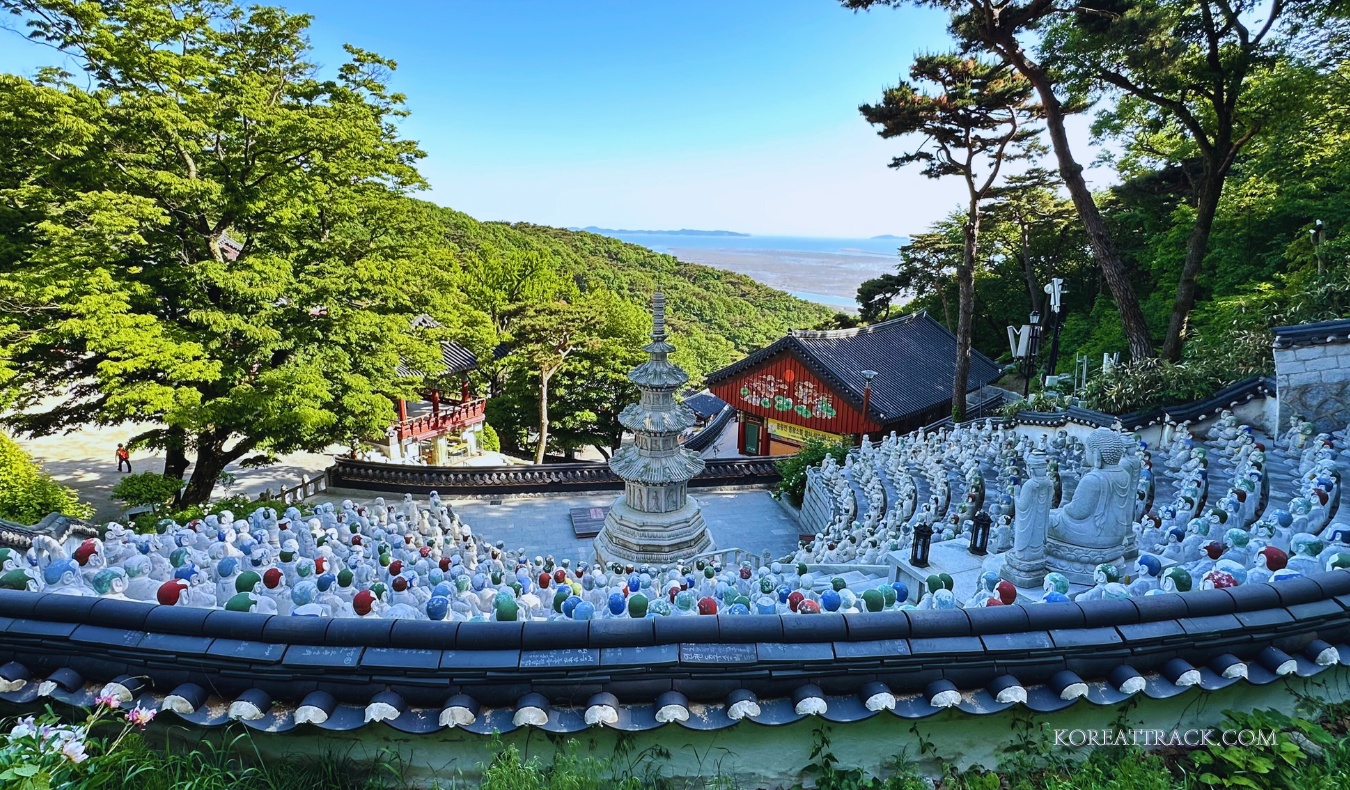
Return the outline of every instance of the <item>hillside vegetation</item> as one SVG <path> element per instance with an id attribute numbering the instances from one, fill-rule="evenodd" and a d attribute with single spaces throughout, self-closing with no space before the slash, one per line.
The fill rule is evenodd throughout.
<path id="1" fill-rule="evenodd" d="M 833 310 L 761 284 L 745 275 L 678 260 L 674 257 L 603 235 L 524 223 L 481 222 L 454 209 L 437 210 L 457 251 L 467 277 L 473 278 L 480 267 L 516 257 L 531 258 L 548 271 L 531 273 L 540 280 L 552 280 L 562 288 L 582 293 L 605 289 L 646 310 L 652 294 L 659 288 L 667 298 L 667 320 L 677 347 L 676 359 L 697 383 L 703 376 L 780 337 L 792 328 L 812 328 L 832 319 Z"/>

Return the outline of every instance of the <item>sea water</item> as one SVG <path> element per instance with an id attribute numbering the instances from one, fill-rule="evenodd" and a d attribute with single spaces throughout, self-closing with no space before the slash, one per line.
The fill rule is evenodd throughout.
<path id="1" fill-rule="evenodd" d="M 894 270 L 900 246 L 908 242 L 906 238 L 849 238 L 737 235 L 683 235 L 672 233 L 605 233 L 612 237 L 686 260 L 742 273 L 770 286 L 785 290 L 800 298 L 847 312 L 856 312 L 857 306 L 854 297 L 858 285 L 864 281 Z"/>

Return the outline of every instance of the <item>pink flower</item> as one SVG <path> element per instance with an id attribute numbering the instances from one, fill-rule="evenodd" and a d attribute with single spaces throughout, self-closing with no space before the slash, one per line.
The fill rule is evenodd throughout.
<path id="1" fill-rule="evenodd" d="M 103 695 L 99 695 L 96 699 L 96 703 L 102 706 L 106 706 L 114 709 L 120 707 L 121 701 L 115 694 L 105 694 Z"/>
<path id="2" fill-rule="evenodd" d="M 72 762 L 76 763 L 80 763 L 86 760 L 88 756 L 85 751 L 85 744 L 81 739 L 74 738 L 65 741 L 61 751 L 63 755 Z"/>
<path id="3" fill-rule="evenodd" d="M 129 722 L 134 725 L 144 728 L 154 719 L 156 712 L 151 709 L 139 707 L 139 706 L 128 711 L 126 715 Z"/>

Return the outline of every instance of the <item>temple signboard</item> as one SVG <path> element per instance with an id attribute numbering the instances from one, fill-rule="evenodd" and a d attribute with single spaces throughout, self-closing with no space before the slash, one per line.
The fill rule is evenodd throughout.
<path id="1" fill-rule="evenodd" d="M 784 439 L 798 443 L 803 443 L 813 440 L 829 443 L 838 442 L 842 437 L 838 434 L 834 434 L 772 419 L 768 419 L 765 424 L 769 434 L 774 437 Z"/>

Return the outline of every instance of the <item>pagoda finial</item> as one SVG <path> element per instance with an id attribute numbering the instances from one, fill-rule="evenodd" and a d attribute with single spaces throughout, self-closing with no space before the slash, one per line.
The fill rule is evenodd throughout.
<path id="1" fill-rule="evenodd" d="M 666 336 L 665 323 L 665 298 L 662 292 L 659 290 L 654 293 L 652 300 L 653 332 L 651 336 L 653 341 L 657 343 L 663 342 Z"/>

